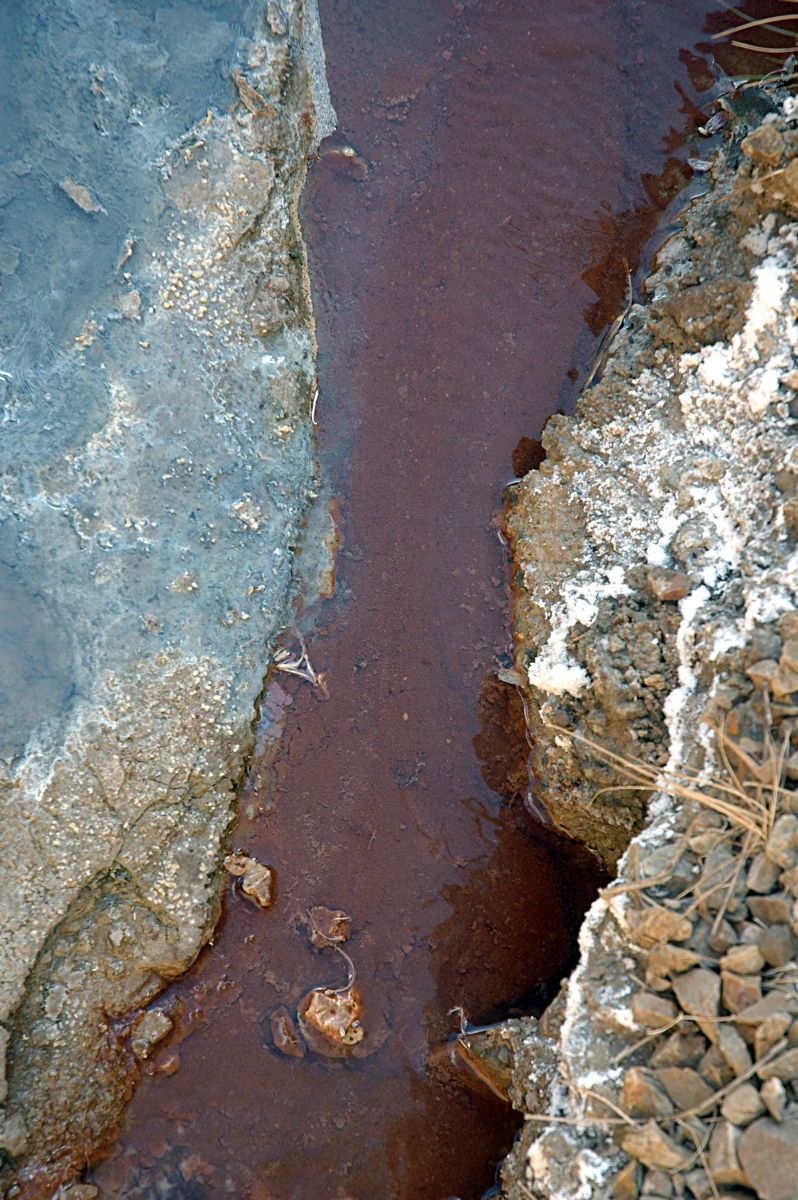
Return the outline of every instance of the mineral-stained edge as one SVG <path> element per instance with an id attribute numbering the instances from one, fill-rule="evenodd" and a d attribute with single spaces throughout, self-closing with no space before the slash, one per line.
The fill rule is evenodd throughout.
<path id="1" fill-rule="evenodd" d="M 252 39 L 232 65 L 231 109 L 210 109 L 173 144 L 158 147 L 158 114 L 129 92 L 122 61 L 92 64 L 92 94 L 101 114 L 81 131 L 81 153 L 74 159 L 65 133 L 58 172 L 81 187 L 49 192 L 69 222 L 103 222 L 119 205 L 83 206 L 75 196 L 103 196 L 111 181 L 85 176 L 95 138 L 120 132 L 144 152 L 137 177 L 145 205 L 134 213 L 104 293 L 77 315 L 77 334 L 32 369 L 21 341 L 2 350 L 3 441 L 0 468 L 0 541 L 12 599 L 35 625 L 29 643 L 60 688 L 51 708 L 39 713 L 25 704 L 26 662 L 16 663 L 18 682 L 5 688 L 3 733 L 8 747 L 0 787 L 0 1018 L 0 1190 L 7 1197 L 49 1197 L 61 1182 L 74 1176 L 119 1116 L 133 1079 L 130 1040 L 113 1034 L 115 1020 L 145 1006 L 195 959 L 218 915 L 221 847 L 253 736 L 253 720 L 270 648 L 289 619 L 294 547 L 315 488 L 310 410 L 315 383 L 314 342 L 304 252 L 296 208 L 308 157 L 333 124 L 314 0 L 286 0 L 250 8 Z M 147 71 L 165 63 L 150 55 Z"/>
<path id="2" fill-rule="evenodd" d="M 618 340 L 600 383 L 583 395 L 575 418 L 554 418 L 544 438 L 548 459 L 519 486 L 510 520 L 520 588 L 518 668 L 527 684 L 541 793 L 557 822 L 613 863 L 621 856 L 618 881 L 593 905 L 581 932 L 579 965 L 558 1001 L 559 1019 L 529 1024 L 518 1045 L 513 1099 L 529 1119 L 504 1172 L 504 1194 L 511 1200 L 633 1200 L 637 1195 L 768 1197 L 795 1195 L 798 1162 L 797 1053 L 760 1072 L 750 1065 L 764 1053 L 786 1053 L 795 1043 L 798 864 L 797 755 L 788 758 L 776 832 L 764 846 L 698 803 L 628 791 L 599 789 L 626 783 L 572 733 L 677 773 L 687 764 L 722 777 L 726 771 L 708 722 L 724 728 L 744 754 L 768 763 L 766 736 L 795 738 L 798 685 L 798 348 L 798 106 L 790 99 L 754 130 L 738 123 L 715 158 L 705 195 L 689 204 Z M 766 1012 L 739 1012 L 764 994 Z M 749 784 L 758 776 L 734 758 Z"/>

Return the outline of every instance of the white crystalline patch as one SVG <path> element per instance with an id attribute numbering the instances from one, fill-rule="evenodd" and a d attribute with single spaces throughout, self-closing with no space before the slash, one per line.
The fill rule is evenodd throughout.
<path id="1" fill-rule="evenodd" d="M 699 380 L 705 386 L 719 388 L 727 385 L 732 381 L 733 377 L 729 361 L 730 356 L 728 346 L 718 344 L 710 347 L 705 353 L 698 369 Z"/>
<path id="2" fill-rule="evenodd" d="M 747 395 L 749 405 L 753 414 L 761 414 L 778 396 L 778 387 L 782 371 L 782 367 L 770 367 L 761 371 L 753 373 L 748 382 Z"/>
<path id="3" fill-rule="evenodd" d="M 592 683 L 588 672 L 570 657 L 567 647 L 568 632 L 577 624 L 589 627 L 597 618 L 599 601 L 604 597 L 631 594 L 631 589 L 625 584 L 623 567 L 615 566 L 605 572 L 606 580 L 570 580 L 563 589 L 562 600 L 555 608 L 550 616 L 551 633 L 545 646 L 528 668 L 529 683 L 550 695 L 559 696 L 566 694 L 577 696 Z"/>
<path id="4" fill-rule="evenodd" d="M 783 311 L 788 284 L 788 271 L 773 257 L 768 257 L 754 272 L 754 288 L 742 335 L 743 346 L 750 352 L 754 352 L 759 335 L 769 326 L 775 323 Z"/>

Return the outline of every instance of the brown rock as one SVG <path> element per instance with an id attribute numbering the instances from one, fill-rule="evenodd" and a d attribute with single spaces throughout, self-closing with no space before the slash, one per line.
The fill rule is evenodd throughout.
<path id="1" fill-rule="evenodd" d="M 692 922 L 679 914 L 660 906 L 655 906 L 648 909 L 634 922 L 633 929 L 635 940 L 643 948 L 653 948 L 657 943 L 668 941 L 682 942 L 687 940 L 693 932 Z"/>
<path id="2" fill-rule="evenodd" d="M 323 948 L 333 944 L 339 944 L 346 941 L 350 935 L 351 925 L 351 918 L 344 911 L 321 906 L 314 906 L 308 910 L 308 923 L 310 931 L 310 941 L 315 947 Z"/>
<path id="3" fill-rule="evenodd" d="M 626 1131 L 621 1136 L 620 1143 L 623 1150 L 631 1157 L 641 1162 L 647 1167 L 658 1168 L 668 1171 L 677 1171 L 686 1166 L 692 1156 L 689 1150 L 676 1142 L 662 1131 L 655 1121 L 650 1120 L 644 1126 Z"/>
<path id="4" fill-rule="evenodd" d="M 787 925 L 790 919 L 792 904 L 792 897 L 782 894 L 781 895 L 753 896 L 748 896 L 748 906 L 750 914 L 757 920 L 767 925 Z"/>
<path id="5" fill-rule="evenodd" d="M 780 658 L 780 664 L 787 667 L 793 671 L 798 673 L 798 638 L 788 638 L 783 643 Z"/>
<path id="6" fill-rule="evenodd" d="M 757 1073 L 762 1080 L 776 1078 L 785 1082 L 789 1082 L 798 1078 L 798 1048 L 787 1049 L 772 1060 L 759 1068 Z"/>
<path id="7" fill-rule="evenodd" d="M 756 1028 L 773 1015 L 782 1012 L 795 1013 L 798 1006 L 798 997 L 778 991 L 770 991 L 768 995 L 760 999 L 754 1004 L 741 1010 L 736 1014 L 735 1023 L 744 1036 L 750 1035 L 753 1040 Z"/>
<path id="8" fill-rule="evenodd" d="M 787 1102 L 785 1086 L 782 1081 L 776 1078 L 771 1078 L 763 1083 L 760 1089 L 760 1095 L 770 1114 L 779 1123 L 783 1118 Z"/>
<path id="9" fill-rule="evenodd" d="M 701 1030 L 712 1042 L 717 1038 L 717 1023 L 713 1020 L 705 1020 L 701 1018 L 716 1018 L 719 1010 L 721 980 L 716 973 L 704 968 L 695 968 L 673 979 L 672 986 L 682 1011 L 694 1017 Z"/>
<path id="10" fill-rule="evenodd" d="M 699 955 L 692 950 L 668 942 L 654 947 L 650 952 L 647 969 L 653 977 L 663 977 L 678 973 L 682 973 L 697 965 L 700 960 Z"/>
<path id="11" fill-rule="evenodd" d="M 677 1010 L 675 1005 L 670 1001 L 650 992 L 638 992 L 633 997 L 631 1003 L 632 1016 L 637 1024 L 647 1029 L 662 1029 L 671 1024 L 677 1017 Z"/>
<path id="12" fill-rule="evenodd" d="M 783 967 L 795 954 L 796 942 L 789 925 L 771 925 L 762 930 L 758 942 L 759 949 L 767 964 L 774 967 Z"/>
<path id="13" fill-rule="evenodd" d="M 793 814 L 785 813 L 777 818 L 765 849 L 765 853 L 770 860 L 783 869 L 788 869 L 795 865 L 798 854 L 796 850 L 796 836 L 798 832 L 798 817 Z"/>
<path id="14" fill-rule="evenodd" d="M 721 1120 L 715 1125 L 710 1139 L 708 1159 L 709 1170 L 715 1184 L 747 1185 L 747 1179 L 738 1159 L 737 1146 L 740 1137 L 739 1130 L 728 1122 Z"/>
<path id="15" fill-rule="evenodd" d="M 747 669 L 746 673 L 757 687 L 770 689 L 779 671 L 779 664 L 775 660 L 769 659 L 764 659 L 753 664 Z"/>
<path id="16" fill-rule="evenodd" d="M 637 1200 L 642 1172 L 640 1164 L 631 1160 L 619 1173 L 614 1180 L 612 1196 L 614 1200 Z"/>
<path id="17" fill-rule="evenodd" d="M 664 1117 L 673 1113 L 673 1106 L 668 1097 L 658 1084 L 657 1079 L 651 1072 L 642 1068 L 632 1067 L 625 1074 L 619 1098 L 620 1107 L 631 1117 L 646 1118 Z"/>
<path id="18" fill-rule="evenodd" d="M 721 974 L 722 996 L 724 1005 L 729 1012 L 736 1013 L 751 1006 L 761 999 L 761 981 L 758 975 L 739 975 L 733 972 L 723 970 Z"/>
<path id="19" fill-rule="evenodd" d="M 683 1177 L 688 1190 L 687 1194 L 696 1200 L 712 1200 L 712 1186 L 706 1173 L 700 1168 L 697 1167 L 685 1173 Z"/>
<path id="20" fill-rule="evenodd" d="M 736 1126 L 743 1127 L 749 1124 L 763 1113 L 765 1108 L 758 1091 L 751 1083 L 746 1082 L 742 1084 L 727 1095 L 721 1106 L 721 1114 L 723 1118 Z"/>
<path id="21" fill-rule="evenodd" d="M 682 572 L 660 567 L 651 567 L 648 572 L 648 581 L 652 594 L 658 599 L 665 601 L 677 601 L 688 595 L 693 584 L 688 576 Z"/>
<path id="22" fill-rule="evenodd" d="M 784 1037 L 791 1025 L 791 1016 L 785 1012 L 778 1012 L 769 1017 L 757 1027 L 754 1036 L 754 1051 L 757 1061 L 761 1058 L 779 1041 Z"/>
<path id="23" fill-rule="evenodd" d="M 782 887 L 788 891 L 794 899 L 798 894 L 798 866 L 797 866 L 781 873 L 778 881 Z M 796 755 L 796 763 L 798 766 L 798 755 Z"/>
<path id="24" fill-rule="evenodd" d="M 645 1177 L 641 1193 L 641 1197 L 648 1197 L 652 1200 L 670 1200 L 674 1193 L 672 1177 L 662 1171 L 654 1169 L 648 1171 Z"/>
<path id="25" fill-rule="evenodd" d="M 772 682 L 771 686 L 774 697 L 784 700 L 791 696 L 798 688 L 798 674 L 780 663 L 778 672 Z"/>
<path id="26" fill-rule="evenodd" d="M 160 1009 L 152 1009 L 147 1011 L 138 1018 L 134 1025 L 131 1040 L 131 1048 L 134 1054 L 140 1061 L 147 1058 L 155 1045 L 165 1037 L 173 1029 L 173 1023 L 170 1017 Z"/>
<path id="27" fill-rule="evenodd" d="M 301 1058 L 305 1056 L 305 1045 L 298 1033 L 291 1015 L 284 1006 L 281 1006 L 271 1014 L 270 1023 L 275 1048 L 287 1056 Z"/>
<path id="28" fill-rule="evenodd" d="M 649 1061 L 651 1067 L 658 1070 L 661 1068 L 695 1066 L 706 1052 L 707 1044 L 703 1036 L 699 1034 L 688 1035 L 681 1030 L 677 1030 L 657 1045 Z"/>
<path id="29" fill-rule="evenodd" d="M 720 960 L 721 969 L 744 975 L 754 975 L 760 973 L 764 965 L 764 960 L 757 946 L 752 944 L 732 946 Z"/>
<path id="30" fill-rule="evenodd" d="M 656 1070 L 656 1077 L 673 1103 L 680 1110 L 694 1109 L 704 1103 L 714 1094 L 714 1089 L 701 1076 L 696 1070 L 688 1067 L 667 1067 Z"/>
<path id="31" fill-rule="evenodd" d="M 734 1078 L 736 1073 L 730 1068 L 721 1054 L 718 1046 L 711 1046 L 698 1065 L 699 1072 L 715 1089 L 719 1088 L 730 1082 Z"/>
<path id="32" fill-rule="evenodd" d="M 735 929 L 728 920 L 723 919 L 708 937 L 708 948 L 718 954 L 723 954 L 731 948 L 737 941 L 737 935 Z"/>
<path id="33" fill-rule="evenodd" d="M 780 132 L 771 124 L 765 124 L 750 134 L 742 141 L 741 146 L 743 152 L 756 163 L 769 167 L 779 167 L 785 148 L 784 140 Z"/>
<path id="34" fill-rule="evenodd" d="M 223 865 L 229 874 L 242 879 L 241 885 L 244 895 L 259 907 L 268 908 L 274 900 L 274 874 L 272 869 L 244 852 L 236 852 L 223 859 Z"/>
<path id="35" fill-rule="evenodd" d="M 749 1184 L 755 1191 L 760 1200 L 794 1200 L 798 1192 L 798 1122 L 788 1122 L 781 1124 L 766 1117 L 751 1124 L 741 1135 L 738 1146 L 739 1158 Z"/>
<path id="36" fill-rule="evenodd" d="M 741 1075 L 752 1066 L 752 1059 L 745 1041 L 732 1024 L 720 1024 L 718 1031 L 718 1048 L 724 1060 L 734 1075 Z"/>
<path id="37" fill-rule="evenodd" d="M 766 894 L 774 888 L 778 879 L 779 868 L 764 853 L 760 853 L 753 858 L 748 872 L 746 883 L 748 890 L 760 894 Z"/>

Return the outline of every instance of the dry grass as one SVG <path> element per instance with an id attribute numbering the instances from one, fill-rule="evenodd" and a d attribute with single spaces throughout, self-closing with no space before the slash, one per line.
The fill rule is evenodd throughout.
<path id="1" fill-rule="evenodd" d="M 761 756 L 759 760 L 728 735 L 723 727 L 712 726 L 718 759 L 723 768 L 723 776 L 688 767 L 672 772 L 637 757 L 619 754 L 591 739 L 562 727 L 551 725 L 550 728 L 584 746 L 629 782 L 601 789 L 595 798 L 607 792 L 623 790 L 639 790 L 663 793 L 686 803 L 696 803 L 719 814 L 735 829 L 747 835 L 755 845 L 767 842 L 782 800 L 793 793 L 783 786 L 785 761 L 788 745 L 786 740 L 777 748 L 769 730 L 765 731 Z"/>
<path id="2" fill-rule="evenodd" d="M 790 61 L 791 57 L 798 54 L 798 29 L 789 23 L 798 22 L 798 0 L 778 0 L 785 8 L 775 16 L 756 18 L 750 17 L 740 9 L 721 0 L 726 11 L 739 19 L 739 23 L 713 35 L 713 41 L 725 40 L 731 45 L 749 54 L 760 55 L 782 65 L 767 74 L 744 76 L 750 86 L 771 82 L 794 85 L 798 79 L 798 71 Z M 761 34 L 770 35 L 766 39 L 760 40 Z M 749 40 L 740 40 L 742 34 Z"/>

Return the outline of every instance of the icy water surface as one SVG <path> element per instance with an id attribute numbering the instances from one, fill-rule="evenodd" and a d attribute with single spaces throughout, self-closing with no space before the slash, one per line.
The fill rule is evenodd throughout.
<path id="1" fill-rule="evenodd" d="M 277 1200 L 472 1200 L 486 1189 L 515 1132 L 510 1110 L 451 1069 L 444 1051 L 458 1005 L 475 1021 L 544 1004 L 571 963 L 575 925 L 597 879 L 588 862 L 533 823 L 524 807 L 524 753 L 517 706 L 493 678 L 508 661 L 508 579 L 499 533 L 503 487 L 553 411 L 570 405 L 595 353 L 597 336 L 621 303 L 628 260 L 632 268 L 664 202 L 682 177 L 678 132 L 687 124 L 682 90 L 693 93 L 678 51 L 698 42 L 707 5 L 701 0 L 671 3 L 450 0 L 326 0 L 321 6 L 331 88 L 341 125 L 312 170 L 304 201 L 320 347 L 319 445 L 322 473 L 337 501 L 341 546 L 334 599 L 321 606 L 309 652 L 324 689 L 280 676 L 266 697 L 267 720 L 286 730 L 271 771 L 258 764 L 233 841 L 276 869 L 277 903 L 264 913 L 231 890 L 214 946 L 164 1001 L 178 1016 L 178 1036 L 160 1050 L 130 1107 L 122 1137 L 92 1175 L 106 1197 Z M 365 1057 L 344 1061 L 280 1054 L 270 1018 L 280 1006 L 292 1011 L 313 985 L 346 983 L 348 967 L 334 951 L 309 945 L 305 914 L 313 904 L 339 908 L 351 915 L 350 953 L 364 999 Z"/>

